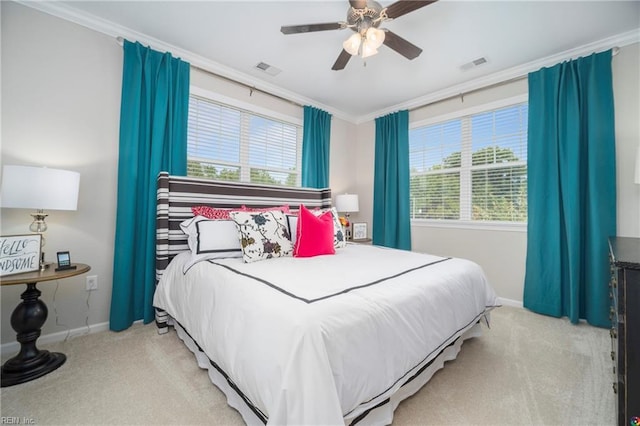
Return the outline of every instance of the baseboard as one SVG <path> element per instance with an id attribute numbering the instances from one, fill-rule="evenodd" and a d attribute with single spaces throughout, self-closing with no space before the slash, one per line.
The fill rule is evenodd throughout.
<path id="1" fill-rule="evenodd" d="M 519 308 L 523 308 L 523 303 L 524 302 L 515 300 L 499 297 L 498 299 L 499 303 L 505 306 L 515 307 Z"/>
<path id="2" fill-rule="evenodd" d="M 66 331 L 57 332 L 40 336 L 37 341 L 38 348 L 42 345 L 64 341 L 68 334 L 68 339 L 72 339 L 81 336 L 109 330 L 109 322 L 104 322 L 102 323 L 94 324 L 73 329 Z M 0 345 L 0 353 L 3 357 L 17 354 L 20 349 L 20 344 L 16 341 Z M 134 324 L 143 323 L 142 319 L 134 322 Z"/>

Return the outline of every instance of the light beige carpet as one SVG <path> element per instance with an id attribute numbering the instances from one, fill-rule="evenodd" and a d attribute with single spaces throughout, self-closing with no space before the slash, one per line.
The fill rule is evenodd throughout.
<path id="1" fill-rule="evenodd" d="M 420 392 L 402 403 L 395 412 L 394 425 L 588 425 L 613 425 L 615 421 L 612 366 L 608 331 L 583 324 L 573 325 L 566 320 L 537 315 L 523 309 L 502 307 L 492 311 L 491 330 L 484 327 L 484 336 L 465 341 L 457 359 L 446 364 Z M 179 340 L 174 332 L 160 336 L 153 325 L 138 325 L 122 333 L 102 332 L 41 348 L 66 353 L 67 363 L 51 374 L 31 382 L 1 389 L 0 415 L 31 419 L 38 425 L 53 424 L 142 424 L 243 425 L 242 419 L 235 410 L 226 405 L 224 396 L 211 384 L 205 371 L 198 368 L 193 355 Z"/>

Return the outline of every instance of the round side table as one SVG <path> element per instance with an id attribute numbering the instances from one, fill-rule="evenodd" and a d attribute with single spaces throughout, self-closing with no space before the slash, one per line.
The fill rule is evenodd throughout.
<path id="1" fill-rule="evenodd" d="M 9 285 L 26 284 L 28 288 L 21 295 L 22 302 L 16 307 L 11 316 L 11 326 L 17 333 L 17 341 L 21 344 L 20 352 L 15 356 L 4 363 L 1 369 L 1 386 L 6 387 L 30 381 L 45 375 L 58 368 L 66 362 L 66 356 L 61 353 L 50 352 L 46 350 L 39 350 L 36 346 L 36 342 L 41 333 L 41 328 L 47 319 L 48 311 L 46 304 L 40 298 L 41 292 L 35 287 L 38 282 L 57 280 L 71 277 L 88 272 L 91 268 L 87 264 L 74 263 L 75 269 L 69 269 L 56 271 L 53 265 L 44 270 L 18 274 L 0 278 L 1 286 Z"/>

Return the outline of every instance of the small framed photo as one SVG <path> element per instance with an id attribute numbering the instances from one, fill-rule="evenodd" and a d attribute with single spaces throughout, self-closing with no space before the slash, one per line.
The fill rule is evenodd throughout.
<path id="1" fill-rule="evenodd" d="M 367 238 L 367 223 L 363 222 L 361 223 L 353 223 L 352 226 L 352 230 L 353 240 L 362 240 Z"/>
<path id="2" fill-rule="evenodd" d="M 57 257 L 58 267 L 54 270 L 58 271 L 74 269 L 76 269 L 76 265 L 71 265 L 70 254 L 68 251 L 60 251 L 62 252 L 57 252 Z"/>
<path id="3" fill-rule="evenodd" d="M 30 234 L 26 235 L 0 236 L 0 276 L 4 276 L 28 272 L 37 271 L 40 269 L 41 249 L 41 234 Z"/>

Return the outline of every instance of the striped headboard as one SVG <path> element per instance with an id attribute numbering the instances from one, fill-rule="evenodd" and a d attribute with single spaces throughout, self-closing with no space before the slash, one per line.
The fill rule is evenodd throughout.
<path id="1" fill-rule="evenodd" d="M 197 205 L 203 205 L 222 208 L 235 208 L 245 205 L 251 207 L 267 207 L 287 204 L 295 209 L 300 203 L 308 207 L 318 207 L 323 208 L 331 206 L 331 189 L 285 187 L 233 182 L 215 181 L 207 179 L 177 176 L 171 176 L 166 172 L 160 172 L 157 181 L 156 249 L 156 279 L 159 280 L 171 259 L 178 253 L 188 250 L 187 237 L 178 226 L 181 222 L 193 216 L 191 207 Z"/>

